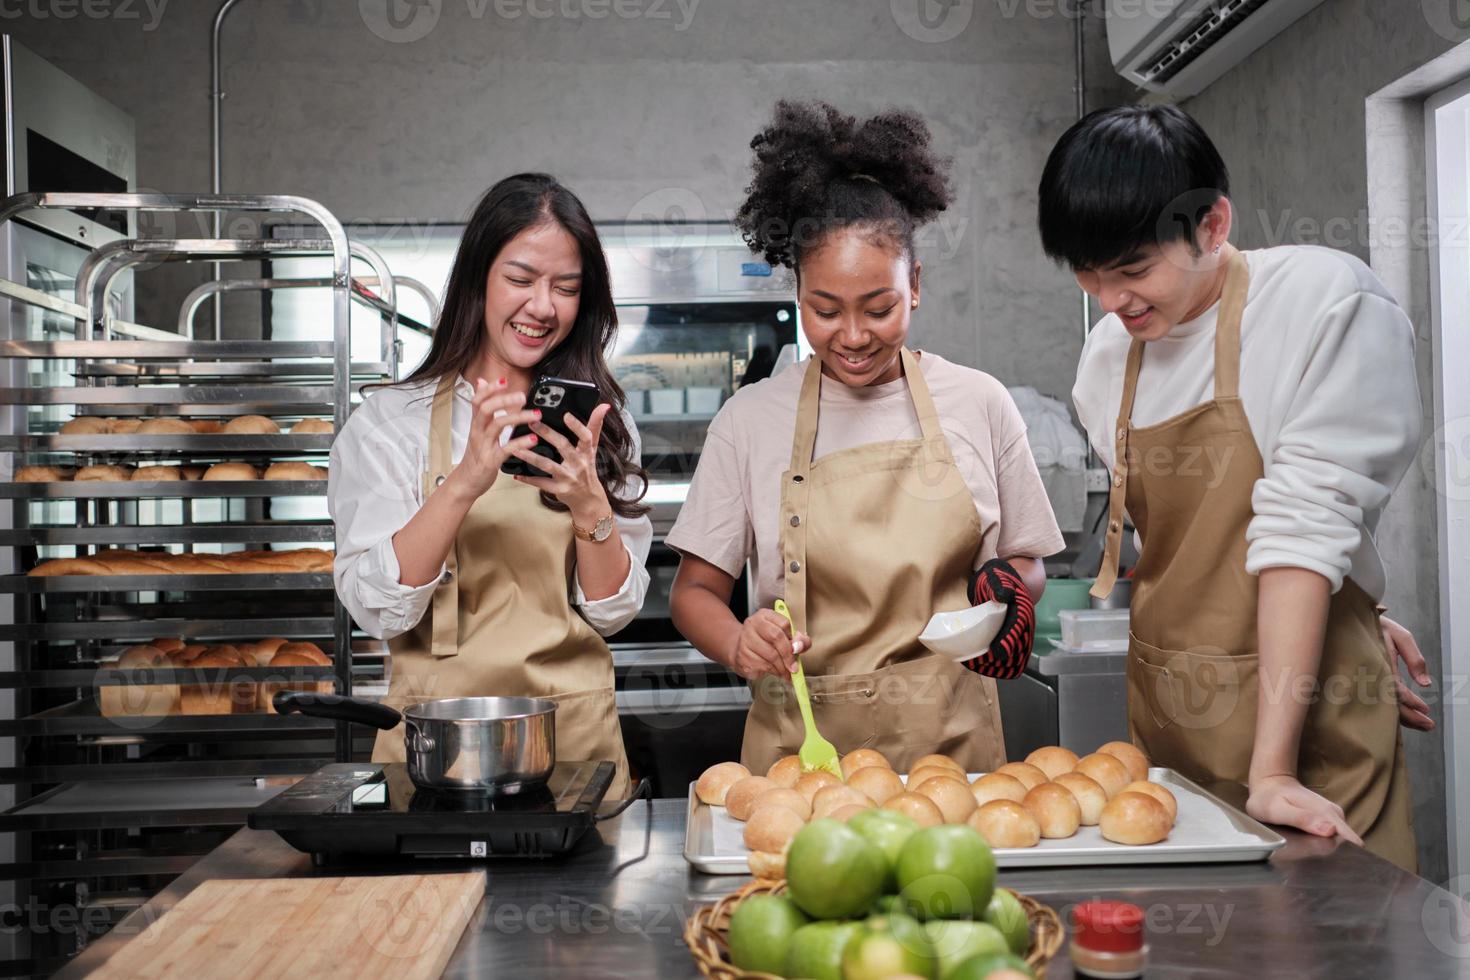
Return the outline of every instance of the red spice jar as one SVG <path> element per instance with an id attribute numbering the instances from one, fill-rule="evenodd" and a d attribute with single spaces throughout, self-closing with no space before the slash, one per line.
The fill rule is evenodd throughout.
<path id="1" fill-rule="evenodd" d="M 1144 938 L 1142 909 L 1130 903 L 1098 900 L 1079 904 L 1071 912 L 1073 935 L 1070 947 L 1070 954 L 1076 975 L 1103 980 L 1128 980 L 1142 976 L 1147 964 L 1148 948 Z"/>

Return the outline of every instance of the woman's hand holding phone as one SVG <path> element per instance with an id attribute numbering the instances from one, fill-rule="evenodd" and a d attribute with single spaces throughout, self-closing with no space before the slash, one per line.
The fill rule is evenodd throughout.
<path id="1" fill-rule="evenodd" d="M 476 498 L 492 488 L 506 458 L 521 451 L 529 452 L 539 439 L 535 434 L 501 443 L 501 432 L 518 425 L 534 423 L 541 416 L 537 410 L 522 410 L 526 399 L 526 393 L 506 391 L 503 377 L 494 386 L 481 377 L 476 382 L 472 403 L 472 416 L 465 453 L 451 478 L 459 481 L 463 490 Z"/>
<path id="2" fill-rule="evenodd" d="M 576 445 L 554 429 L 538 421 L 530 425 L 532 432 L 558 451 L 562 461 L 555 461 L 532 451 L 528 445 L 515 445 L 522 440 L 512 440 L 512 454 L 546 476 L 515 475 L 514 479 L 551 494 L 569 509 L 575 522 L 582 526 L 591 526 L 610 513 L 611 509 L 597 472 L 596 455 L 605 418 L 612 407 L 609 403 L 600 403 L 592 412 L 586 425 L 568 411 L 564 423 L 577 438 Z"/>

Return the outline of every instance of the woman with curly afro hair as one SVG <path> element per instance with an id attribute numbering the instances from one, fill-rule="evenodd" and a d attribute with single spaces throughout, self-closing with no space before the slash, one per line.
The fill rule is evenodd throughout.
<path id="1" fill-rule="evenodd" d="M 926 123 L 912 112 L 890 110 L 860 121 L 827 104 L 780 102 L 772 122 L 753 139 L 754 175 L 736 219 L 752 249 L 794 271 L 801 324 L 816 356 L 734 394 L 713 422 L 685 503 L 667 541 L 683 556 L 671 597 L 674 622 L 699 650 L 753 683 L 754 699 L 746 727 L 741 761 L 758 773 L 799 748 L 805 730 L 791 695 L 790 675 L 800 655 L 818 728 L 843 753 L 862 747 L 878 749 L 899 772 L 923 754 L 945 753 L 974 773 L 1006 762 L 994 679 L 1016 677 L 1025 665 L 1034 631 L 1033 601 L 1045 586 L 1042 559 L 1064 545 L 1037 472 L 1018 410 L 998 380 L 907 345 L 920 300 L 921 265 L 915 249 L 915 231 L 951 203 L 946 161 L 934 153 Z M 931 654 L 917 639 L 932 615 L 993 600 L 1005 610 L 998 636 L 963 663 Z M 752 564 L 756 611 L 742 622 L 728 606 L 734 584 L 747 559 Z M 784 598 L 791 623 L 771 607 Z"/>

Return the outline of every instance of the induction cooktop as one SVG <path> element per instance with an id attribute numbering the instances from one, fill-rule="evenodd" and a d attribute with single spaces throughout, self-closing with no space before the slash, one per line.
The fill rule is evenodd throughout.
<path id="1" fill-rule="evenodd" d="M 323 766 L 248 814 L 250 828 L 276 831 L 290 846 L 311 855 L 317 865 L 370 858 L 402 857 L 429 858 L 543 858 L 569 852 L 592 825 L 615 771 L 612 762 L 558 761 L 546 785 L 506 795 L 430 791 L 414 786 L 403 763 L 334 763 Z"/>

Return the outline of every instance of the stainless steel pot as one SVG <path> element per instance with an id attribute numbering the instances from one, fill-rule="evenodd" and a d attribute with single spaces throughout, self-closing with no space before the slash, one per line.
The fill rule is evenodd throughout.
<path id="1" fill-rule="evenodd" d="M 407 771 L 414 785 L 428 790 L 488 793 L 511 793 L 546 783 L 555 764 L 555 702 L 548 699 L 517 697 L 473 697 L 423 701 L 401 712 L 380 703 L 337 695 L 281 691 L 272 700 L 279 714 L 298 712 L 305 715 L 364 724 L 388 731 L 403 723 Z"/>

